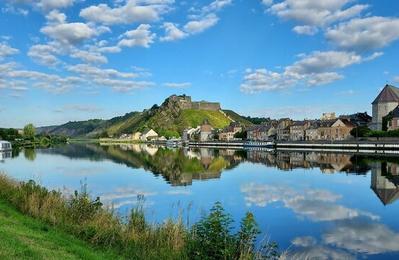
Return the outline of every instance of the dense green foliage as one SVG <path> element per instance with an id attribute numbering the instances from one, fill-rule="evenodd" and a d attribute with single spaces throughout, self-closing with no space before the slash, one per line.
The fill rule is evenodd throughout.
<path id="1" fill-rule="evenodd" d="M 246 120 L 252 123 L 253 124 L 259 125 L 260 124 L 270 121 L 270 118 L 260 117 L 255 117 L 245 116 L 247 117 L 242 117 Z"/>
<path id="2" fill-rule="evenodd" d="M 17 129 L 9 128 L 0 128 L 0 140 L 2 140 L 13 141 L 17 139 L 21 138 L 23 137 L 19 134 Z"/>
<path id="3" fill-rule="evenodd" d="M 1 200 L 0 201 L 0 259 L 119 259 L 117 255 L 110 252 L 105 252 L 99 248 L 93 248 L 88 244 L 57 228 L 51 226 L 44 222 L 22 214 L 10 205 Z"/>
<path id="4" fill-rule="evenodd" d="M 246 139 L 247 135 L 247 131 L 241 131 L 243 132 L 238 132 L 235 134 L 234 135 L 235 139 L 236 138 Z"/>
<path id="5" fill-rule="evenodd" d="M 84 185 L 81 192 L 75 192 L 71 197 L 67 198 L 57 191 L 50 191 L 38 185 L 32 181 L 19 183 L 9 179 L 5 175 L 0 175 L 0 200 L 9 203 L 25 214 L 33 217 L 50 226 L 68 233 L 88 242 L 93 246 L 119 253 L 121 257 L 131 259 L 257 259 L 263 256 L 278 256 L 275 244 L 269 244 L 262 246 L 260 251 L 255 250 L 255 239 L 258 234 L 257 224 L 250 213 L 242 221 L 240 231 L 234 235 L 231 231 L 232 218 L 225 213 L 220 203 L 216 203 L 208 216 L 204 216 L 202 220 L 189 229 L 183 225 L 181 220 L 168 220 L 160 224 L 151 224 L 146 220 L 143 208 L 141 203 L 133 210 L 126 220 L 122 219 L 109 210 L 103 207 L 99 198 L 91 199 Z M 0 255 L 7 250 L 11 250 L 9 244 L 6 249 L 0 248 Z M 44 244 L 41 250 L 49 250 Z M 143 202 L 143 196 L 138 200 Z"/>
<path id="6" fill-rule="evenodd" d="M 23 129 L 23 135 L 25 139 L 28 139 L 33 140 L 34 136 L 35 138 L 36 130 L 33 124 L 30 124 L 26 125 Z"/>
<path id="7" fill-rule="evenodd" d="M 352 136 L 357 137 L 399 137 L 399 130 L 385 131 L 378 131 L 372 130 L 366 127 L 359 127 L 352 129 L 351 132 L 350 132 Z"/>

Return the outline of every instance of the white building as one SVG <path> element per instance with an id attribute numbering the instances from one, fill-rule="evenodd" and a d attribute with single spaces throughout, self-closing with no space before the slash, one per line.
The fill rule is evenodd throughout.
<path id="1" fill-rule="evenodd" d="M 12 147 L 10 142 L 6 141 L 0 140 L 0 151 L 8 151 L 12 150 Z"/>
<path id="2" fill-rule="evenodd" d="M 144 131 L 141 136 L 142 137 L 140 137 L 142 141 L 144 141 L 153 140 L 158 138 L 158 134 L 152 129 L 150 129 L 145 131 Z"/>

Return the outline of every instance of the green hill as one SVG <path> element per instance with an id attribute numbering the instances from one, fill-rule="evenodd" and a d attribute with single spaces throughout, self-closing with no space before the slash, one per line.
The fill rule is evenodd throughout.
<path id="1" fill-rule="evenodd" d="M 74 137 L 103 137 L 107 136 L 114 137 L 123 134 L 128 134 L 144 130 L 150 128 L 154 129 L 158 134 L 166 137 L 181 136 L 184 129 L 191 127 L 196 127 L 202 123 L 206 118 L 214 128 L 224 128 L 233 121 L 237 121 L 246 126 L 252 124 L 233 111 L 229 110 L 203 109 L 196 109 L 188 108 L 186 104 L 180 100 L 187 96 L 171 96 L 164 101 L 160 106 L 156 105 L 142 112 L 134 112 L 128 113 L 123 116 L 116 117 L 109 120 L 102 120 L 98 119 L 85 121 L 69 122 L 60 126 L 56 126 L 39 128 L 39 131 L 51 134 L 59 134 Z"/>

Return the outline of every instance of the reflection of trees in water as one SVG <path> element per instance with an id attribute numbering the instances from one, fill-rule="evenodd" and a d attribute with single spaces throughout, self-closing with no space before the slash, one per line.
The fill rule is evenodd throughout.
<path id="1" fill-rule="evenodd" d="M 24 151 L 24 156 L 27 160 L 32 161 L 34 161 L 36 158 L 36 152 L 34 148 L 25 148 Z"/>

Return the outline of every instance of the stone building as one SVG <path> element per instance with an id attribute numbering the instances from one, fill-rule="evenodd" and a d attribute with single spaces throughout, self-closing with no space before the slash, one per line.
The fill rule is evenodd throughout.
<path id="1" fill-rule="evenodd" d="M 230 141 L 235 139 L 234 136 L 235 134 L 243 131 L 243 129 L 241 125 L 237 122 L 231 122 L 230 125 L 223 129 L 219 134 L 219 140 L 224 141 Z"/>
<path id="2" fill-rule="evenodd" d="M 200 141 L 208 141 L 212 139 L 213 133 L 213 129 L 211 125 L 210 125 L 208 120 L 204 120 L 203 124 L 200 127 Z"/>
<path id="3" fill-rule="evenodd" d="M 267 141 L 272 140 L 276 138 L 277 128 L 276 129 L 278 122 L 274 120 L 271 121 L 260 125 L 255 125 L 248 128 L 247 131 L 247 139 L 253 141 Z"/>
<path id="4" fill-rule="evenodd" d="M 301 141 L 305 140 L 306 136 L 306 132 L 305 134 L 306 129 L 310 126 L 310 122 L 308 121 L 294 121 L 290 126 L 290 140 L 295 141 Z"/>
<path id="5" fill-rule="evenodd" d="M 390 118 L 389 119 L 387 122 L 387 130 L 390 131 L 399 129 L 399 106 L 396 107 L 396 108 L 389 113 Z"/>
<path id="6" fill-rule="evenodd" d="M 399 104 L 399 88 L 387 84 L 372 103 L 372 123 L 370 126 L 371 129 L 376 130 L 382 130 L 383 117 L 385 117 L 390 112 L 396 108 Z"/>
<path id="7" fill-rule="evenodd" d="M 290 138 L 290 125 L 292 124 L 292 120 L 288 118 L 282 118 L 284 119 L 280 119 L 278 124 L 277 127 L 277 140 L 282 141 L 288 141 Z"/>

